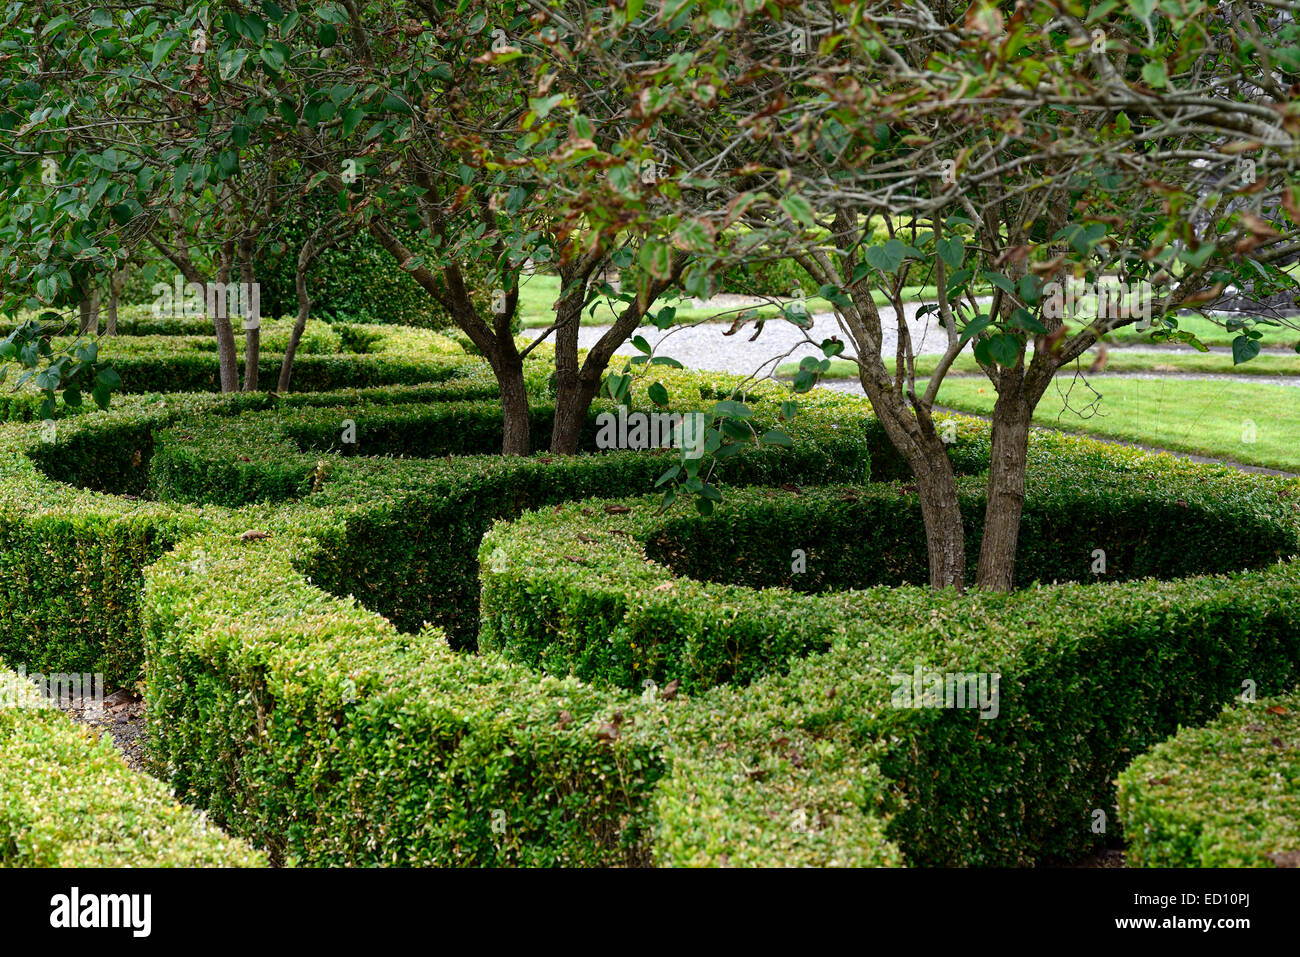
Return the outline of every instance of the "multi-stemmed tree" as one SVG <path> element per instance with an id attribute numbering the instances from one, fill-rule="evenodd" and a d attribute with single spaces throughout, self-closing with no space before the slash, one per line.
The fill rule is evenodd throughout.
<path id="1" fill-rule="evenodd" d="M 603 4 L 553 1 L 547 12 L 590 50 L 587 78 L 640 120 L 643 148 L 675 156 L 678 210 L 643 212 L 595 189 L 587 197 L 592 218 L 621 225 L 632 215 L 654 215 L 673 226 L 680 248 L 710 247 L 716 261 L 727 234 L 793 255 L 831 300 L 865 392 L 890 439 L 912 469 L 924 518 L 934 587 L 965 586 L 966 547 L 954 472 L 933 414 L 940 384 L 960 352 L 969 349 L 996 390 L 987 504 L 976 583 L 1003 590 L 1013 583 L 1032 412 L 1055 376 L 1114 329 L 1150 319 L 1158 339 L 1189 339 L 1177 326 L 1177 311 L 1217 301 L 1228 284 L 1268 292 L 1297 285 L 1279 266 L 1296 256 L 1300 214 L 1294 180 L 1300 127 L 1298 30 L 1291 3 L 1203 4 L 1133 0 L 1125 4 L 812 2 L 753 4 L 676 0 L 653 9 L 631 2 L 612 14 Z M 946 346 L 933 374 L 921 378 L 901 296 L 904 285 L 925 282 L 938 288 L 929 310 Z M 649 20 L 682 42 L 671 56 L 650 62 L 622 57 L 615 37 Z M 1071 310 L 1072 282 L 1123 290 L 1127 295 L 1082 312 Z M 1258 352 L 1260 330 L 1246 320 L 1233 350 L 1239 362 Z M 818 364 L 808 360 L 797 386 L 811 386 Z M 893 303 L 893 317 L 881 313 L 872 292 Z"/>

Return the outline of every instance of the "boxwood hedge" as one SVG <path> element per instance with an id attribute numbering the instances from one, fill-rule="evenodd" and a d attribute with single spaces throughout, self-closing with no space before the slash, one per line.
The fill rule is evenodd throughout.
<path id="1" fill-rule="evenodd" d="M 1186 728 L 1140 757 L 1120 775 L 1118 783 L 1119 807 L 1128 840 L 1127 863 L 1131 866 L 1164 867 L 1300 867 L 1300 693 L 1226 706 L 1222 715 L 1203 727 Z"/>
<path id="2" fill-rule="evenodd" d="M 686 521 L 624 496 L 651 487 L 666 460 L 637 452 L 511 458 L 467 454 L 500 432 L 483 364 L 451 355 L 465 371 L 440 383 L 285 396 L 142 395 L 60 421 L 52 444 L 30 423 L 0 427 L 0 542 L 21 573 L 3 580 L 0 651 L 9 661 L 148 678 L 151 759 L 179 794 L 280 861 L 313 864 L 780 864 L 1021 863 L 1071 856 L 1092 844 L 1091 811 L 1114 800 L 1111 782 L 1130 757 L 1184 724 L 1206 719 L 1249 677 L 1267 694 L 1295 684 L 1298 661 L 1295 483 L 1197 466 L 1080 440 L 1035 435 L 1024 565 L 1071 584 L 1033 584 L 1012 595 L 939 595 L 908 585 L 923 552 L 909 518 L 915 496 L 903 485 L 863 486 L 899 475 L 900 465 L 859 399 L 822 393 L 802 399 L 793 450 L 751 449 L 727 462 L 728 505 L 710 522 Z M 891 708 L 893 676 L 920 667 L 1000 674 L 1000 717 L 984 721 L 972 710 Z M 656 369 L 682 410 L 732 393 L 739 380 Z M 950 454 L 962 474 L 987 461 L 988 426 L 962 418 Z M 545 363 L 530 366 L 539 445 L 548 433 Z M 875 544 L 880 558 L 863 570 L 840 542 L 848 534 Z M 747 390 L 761 421 L 774 421 L 779 390 Z M 1108 583 L 1092 584 L 1090 544 L 1108 551 Z M 1162 583 L 1141 577 L 1213 570 L 1235 573 Z M 979 490 L 962 489 L 971 529 L 979 523 Z M 790 576 L 792 549 L 805 548 L 809 578 Z M 346 419 L 358 427 L 355 450 L 340 443 Z M 482 650 L 468 655 L 478 624 L 482 588 Z"/>
<path id="3" fill-rule="evenodd" d="M 128 769 L 110 741 L 98 738 L 34 696 L 35 689 L 0 663 L 0 867 L 138 867 L 265 866 L 266 858 L 240 840 L 229 837 L 191 809 L 177 802 L 162 783 Z"/>
<path id="4" fill-rule="evenodd" d="M 629 451 L 573 457 L 399 459 L 329 454 L 341 413 L 357 418 L 361 440 L 384 439 L 377 452 L 442 454 L 446 434 L 463 449 L 470 432 L 495 443 L 500 413 L 481 403 L 439 401 L 458 397 L 456 381 L 434 386 L 361 390 L 346 394 L 138 396 L 116 402 L 113 411 L 60 420 L 53 443 L 28 424 L 0 428 L 0 483 L 12 504 L 9 551 L 32 574 L 5 581 L 5 599 L 24 613 L 6 635 L 5 654 L 34 668 L 56 660 L 68 670 L 101 670 L 128 681 L 147 658 L 152 750 L 160 772 L 182 795 L 284 861 L 316 863 L 634 863 L 646 861 L 649 794 L 663 769 L 659 750 L 633 732 L 635 700 L 567 679 L 548 679 L 498 657 L 455 654 L 438 628 L 420 628 L 416 615 L 473 613 L 478 528 L 531 505 L 652 485 L 664 464 L 657 457 Z M 728 474 L 756 480 L 800 480 L 802 467 L 824 480 L 862 478 L 869 468 L 862 437 L 810 420 L 792 450 L 752 449 L 728 462 Z M 229 456 L 263 473 L 253 484 L 264 490 L 305 461 L 310 481 L 290 489 L 292 497 L 231 495 L 230 505 L 267 497 L 238 511 L 177 501 L 195 481 L 211 492 L 230 487 L 184 462 L 185 449 L 205 449 L 210 464 Z M 408 632 L 316 586 L 343 594 L 349 580 L 364 586 L 367 604 L 391 594 L 411 626 Z M 433 604 L 401 596 L 404 587 L 432 596 Z M 223 448 L 221 442 L 237 432 L 253 443 Z M 49 556 L 59 557 L 60 580 L 47 574 Z M 243 541 L 238 533 L 254 529 L 271 536 Z"/>
<path id="5" fill-rule="evenodd" d="M 889 822 L 885 833 L 913 864 L 1010 864 L 1069 858 L 1095 844 L 1091 813 L 1113 806 L 1113 779 L 1132 757 L 1183 724 L 1209 717 L 1249 677 L 1271 692 L 1287 687 L 1300 674 L 1300 570 L 1294 482 L 1235 475 L 1073 439 L 1045 436 L 1035 440 L 1036 469 L 1027 496 L 1026 552 L 1044 556 L 1043 569 L 1063 579 L 1088 580 L 1094 547 L 1111 548 L 1121 559 L 1108 574 L 1136 580 L 1094 584 L 1037 584 L 1012 594 L 939 595 L 905 584 L 810 594 L 786 587 L 793 549 L 803 547 L 809 571 L 826 566 L 821 588 L 924 578 L 916 525 L 891 526 L 885 503 L 909 494 L 903 487 L 737 492 L 706 521 L 659 516 L 653 500 L 588 501 L 528 515 L 484 537 L 481 647 L 549 672 L 628 689 L 672 681 L 694 694 L 668 745 L 671 770 L 656 796 L 656 858 L 676 863 L 726 863 L 737 847 L 710 838 L 703 821 L 801 821 L 808 828 L 813 809 L 795 806 L 775 815 L 766 780 L 790 772 L 840 784 L 845 792 L 816 806 L 817 829 L 836 831 L 863 810 Z M 898 678 L 922 673 L 1000 675 L 1000 713 L 985 721 L 975 711 L 894 707 Z M 717 725 L 742 723 L 752 742 L 717 761 Z M 1258 570 L 1162 582 L 1137 575 L 1195 573 L 1233 566 Z M 867 568 L 849 567 L 842 551 L 859 548 Z M 976 489 L 964 498 L 973 523 L 980 511 Z M 764 589 L 735 584 L 752 574 Z M 698 579 L 673 571 L 684 564 Z"/>

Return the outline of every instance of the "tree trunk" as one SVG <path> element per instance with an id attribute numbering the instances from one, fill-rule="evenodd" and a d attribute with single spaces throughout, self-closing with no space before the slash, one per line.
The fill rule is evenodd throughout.
<path id="1" fill-rule="evenodd" d="M 78 335 L 98 335 L 99 329 L 99 308 L 101 297 L 100 291 L 97 287 L 86 297 L 81 300 L 79 307 L 79 322 Z"/>
<path id="2" fill-rule="evenodd" d="M 240 243 L 241 293 L 247 292 L 246 297 L 241 294 L 241 303 L 245 314 L 243 323 L 246 336 L 244 381 L 243 390 L 247 392 L 256 392 L 259 386 L 260 340 L 260 292 L 254 280 L 251 237 L 244 237 Z"/>
<path id="3" fill-rule="evenodd" d="M 964 529 L 958 499 L 955 474 L 945 449 L 940 445 L 938 449 L 924 449 L 919 461 L 913 465 L 926 535 L 931 587 L 935 589 L 954 588 L 961 592 L 965 583 L 965 552 Z"/>
<path id="4" fill-rule="evenodd" d="M 894 447 L 898 450 L 913 473 L 921 508 L 926 537 L 931 587 L 937 589 L 954 588 L 961 592 L 965 587 L 965 532 L 959 505 L 955 473 L 945 445 L 927 415 L 923 421 L 916 416 L 896 390 L 881 387 L 882 383 L 864 372 L 860 378 L 878 419 Z"/>
<path id="5" fill-rule="evenodd" d="M 1006 387 L 1000 392 L 993 411 L 992 445 L 987 490 L 987 505 L 976 580 L 977 587 L 997 591 L 1010 591 L 1014 584 L 1016 555 L 1025 495 L 1028 438 L 1033 409 L 1017 382 L 1016 388 Z"/>
<path id="6" fill-rule="evenodd" d="M 109 298 L 107 306 L 106 329 L 106 334 L 111 337 L 116 337 L 118 333 L 118 307 L 120 297 L 125 285 L 126 277 L 126 269 L 114 270 L 110 275 L 109 288 Z"/>
<path id="7" fill-rule="evenodd" d="M 239 391 L 238 366 L 233 331 L 228 314 L 228 310 L 213 310 L 212 319 L 217 339 L 221 393 L 230 393 Z M 223 243 L 217 281 L 225 284 L 229 282 L 233 261 L 233 244 L 228 241 Z"/>
<path id="8" fill-rule="evenodd" d="M 555 409 L 550 450 L 555 454 L 573 455 L 578 453 L 582 429 L 591 403 L 600 387 L 600 371 L 596 369 L 594 377 L 588 369 L 579 369 L 578 350 L 581 314 L 586 297 L 587 280 L 578 267 L 571 270 L 561 269 L 561 288 L 569 288 L 569 294 L 557 304 L 555 351 L 556 389 Z"/>
<path id="9" fill-rule="evenodd" d="M 295 284 L 298 306 L 296 320 L 284 355 L 277 385 L 277 393 L 284 394 L 289 390 L 291 375 L 296 353 L 308 319 L 312 303 L 308 294 L 306 280 L 306 271 L 315 254 L 313 241 L 309 238 L 302 246 L 298 259 L 295 277 Z"/>
<path id="10" fill-rule="evenodd" d="M 503 444 L 502 451 L 504 455 L 528 455 L 531 450 L 529 403 L 523 375 L 523 363 L 516 353 L 508 355 L 493 362 L 500 388 L 503 413 Z"/>
<path id="11" fill-rule="evenodd" d="M 551 451 L 557 454 L 573 455 L 578 453 L 583 429 L 591 404 L 600 388 L 600 378 L 590 382 L 582 375 L 576 373 L 564 380 L 557 377 L 557 392 L 551 444 Z"/>

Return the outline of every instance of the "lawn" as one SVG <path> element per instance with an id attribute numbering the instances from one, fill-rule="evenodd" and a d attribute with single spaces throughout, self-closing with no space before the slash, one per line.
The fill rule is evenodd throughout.
<path id="1" fill-rule="evenodd" d="M 1106 372 L 1256 375 L 1261 376 L 1300 376 L 1300 356 L 1292 353 L 1264 353 L 1245 363 L 1234 366 L 1231 355 L 1222 352 L 1200 353 L 1190 349 L 1173 353 L 1156 353 L 1140 350 L 1114 348 L 1109 351 Z M 849 360 L 831 360 L 831 368 L 824 374 L 826 378 L 851 379 L 857 376 L 856 365 Z M 971 353 L 965 350 L 953 365 L 952 374 L 983 376 Z M 919 355 L 915 361 L 918 375 L 930 375 L 937 366 L 939 355 Z M 798 369 L 798 362 L 787 362 L 778 367 L 777 374 L 781 376 L 793 376 Z M 1089 353 L 1080 361 L 1085 370 L 1095 357 L 1095 353 Z M 1067 373 L 1072 374 L 1072 367 L 1067 367 Z"/>
<path id="2" fill-rule="evenodd" d="M 1300 414 L 1300 389 L 1279 385 L 1175 378 L 1155 379 L 1094 378 L 1091 382 L 1100 398 L 1083 385 L 1061 377 L 1043 398 L 1034 417 L 1037 424 L 1138 442 L 1147 445 L 1291 471 L 1300 471 L 1300 451 L 1295 442 Z M 938 404 L 983 415 L 991 412 L 996 395 L 988 381 L 970 377 L 945 380 L 938 394 Z"/>

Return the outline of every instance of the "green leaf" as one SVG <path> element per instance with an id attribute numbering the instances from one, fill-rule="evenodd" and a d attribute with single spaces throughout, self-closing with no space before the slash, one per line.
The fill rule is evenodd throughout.
<path id="1" fill-rule="evenodd" d="M 1257 356 L 1261 350 L 1261 346 L 1258 340 L 1243 334 L 1233 339 L 1232 346 L 1234 365 L 1244 363 Z"/>
<path id="2" fill-rule="evenodd" d="M 1010 367 L 1016 365 L 1022 345 L 1021 340 L 1017 336 L 1007 333 L 1001 333 L 988 340 L 989 355 L 999 364 L 1005 367 Z"/>
<path id="3" fill-rule="evenodd" d="M 270 72 L 277 75 L 283 71 L 284 65 L 284 58 L 281 52 L 273 46 L 263 48 L 259 51 L 259 55 L 263 63 Z"/>
<path id="4" fill-rule="evenodd" d="M 1163 61 L 1150 61 L 1143 66 L 1142 71 L 1143 78 L 1148 85 L 1154 88 L 1164 88 L 1167 84 L 1166 68 Z"/>
<path id="5" fill-rule="evenodd" d="M 1192 268 L 1200 268 L 1214 253 L 1217 246 L 1213 243 L 1203 243 L 1195 253 L 1185 246 L 1179 253 L 1179 259 Z"/>
<path id="6" fill-rule="evenodd" d="M 989 272 L 982 272 L 981 278 L 1008 293 L 1012 294 L 1016 294 L 1016 288 L 1013 282 L 1007 277 L 1001 273 Z"/>
<path id="7" fill-rule="evenodd" d="M 658 479 L 655 483 L 655 487 L 657 488 L 676 478 L 681 471 L 681 466 L 678 464 L 674 464 L 667 469 Z"/>
<path id="8" fill-rule="evenodd" d="M 761 436 L 760 442 L 764 444 L 785 447 L 793 447 L 793 442 L 787 434 L 777 429 L 770 429 Z"/>
<path id="9" fill-rule="evenodd" d="M 648 240 L 641 248 L 638 254 L 638 263 L 656 279 L 666 279 L 670 277 L 672 269 L 672 250 L 667 244 L 654 240 Z"/>
<path id="10" fill-rule="evenodd" d="M 790 195 L 779 199 L 779 206 L 796 222 L 806 227 L 813 227 L 816 221 L 812 207 L 802 196 Z"/>
<path id="11" fill-rule="evenodd" d="M 732 400 L 723 400 L 716 403 L 711 413 L 714 418 L 729 416 L 739 418 L 752 417 L 753 413 L 744 403 Z"/>
<path id="12" fill-rule="evenodd" d="M 945 238 L 937 241 L 936 246 L 938 254 L 947 266 L 955 270 L 960 269 L 964 261 L 964 242 L 959 238 Z"/>
<path id="13" fill-rule="evenodd" d="M 990 325 L 992 319 L 987 315 L 980 315 L 971 320 L 964 328 L 960 338 L 963 343 L 969 339 L 977 335 Z"/>
<path id="14" fill-rule="evenodd" d="M 647 395 L 651 401 L 660 406 L 666 406 L 669 401 L 669 396 L 666 388 L 659 382 L 654 382 L 647 390 Z"/>
<path id="15" fill-rule="evenodd" d="M 902 244 L 895 240 L 880 246 L 872 246 L 865 249 L 864 257 L 869 264 L 882 272 L 888 274 L 896 272 L 901 265 L 903 259 Z"/>
<path id="16" fill-rule="evenodd" d="M 223 50 L 219 58 L 219 74 L 222 80 L 227 81 L 231 80 L 237 76 L 242 68 L 247 58 L 247 51 L 242 49 Z"/>

